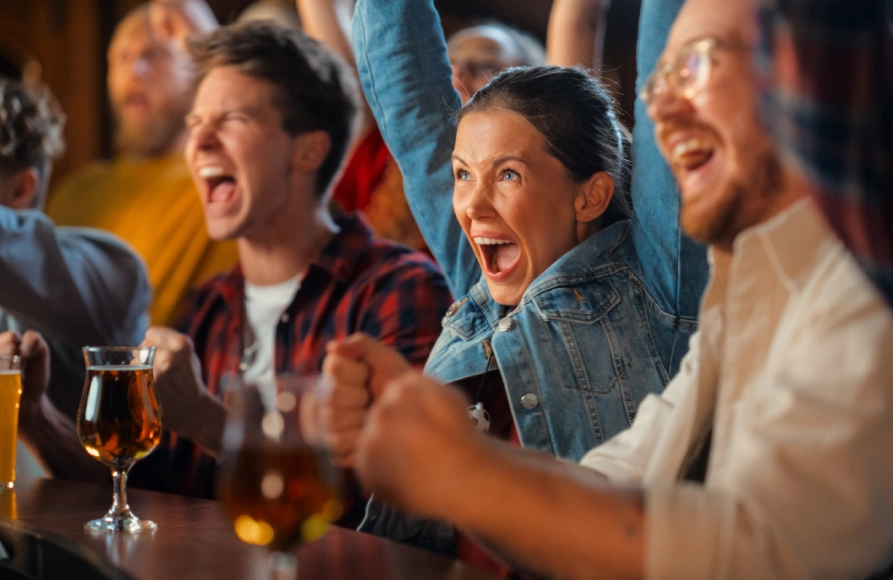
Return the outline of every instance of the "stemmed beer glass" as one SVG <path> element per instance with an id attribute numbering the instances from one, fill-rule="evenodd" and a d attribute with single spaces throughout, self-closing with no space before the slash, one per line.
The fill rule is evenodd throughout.
<path id="1" fill-rule="evenodd" d="M 156 530 L 155 522 L 139 519 L 132 514 L 126 500 L 126 482 L 127 474 L 133 463 L 149 454 L 160 442 L 162 432 L 161 413 L 155 390 L 152 367 L 155 347 L 85 347 L 83 351 L 87 368 L 87 375 L 78 413 L 77 430 L 81 443 L 89 454 L 108 467 L 112 472 L 114 488 L 113 503 L 108 513 L 102 518 L 88 522 L 85 527 L 90 531 L 131 532 Z"/>
<path id="2" fill-rule="evenodd" d="M 322 427 L 319 411 L 326 389 L 317 377 L 277 376 L 275 385 L 260 386 L 243 383 L 240 376 L 230 375 L 223 396 L 229 412 L 223 443 L 224 453 L 218 474 L 218 494 L 234 524 L 235 532 L 243 542 L 267 547 L 270 552 L 269 566 L 274 578 L 285 580 L 297 578 L 297 560 L 294 551 L 299 544 L 319 538 L 342 513 L 339 473 L 322 448 Z"/>

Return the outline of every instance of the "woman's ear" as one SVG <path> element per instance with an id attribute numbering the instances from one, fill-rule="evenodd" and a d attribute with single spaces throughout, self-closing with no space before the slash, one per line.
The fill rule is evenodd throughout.
<path id="1" fill-rule="evenodd" d="M 309 173 L 317 171 L 325 160 L 331 148 L 331 139 L 326 131 L 318 130 L 300 134 L 294 138 L 296 143 L 293 160 L 293 168 L 300 173 Z"/>
<path id="2" fill-rule="evenodd" d="M 576 219 L 579 224 L 588 224 L 602 216 L 610 204 L 614 191 L 614 180 L 607 172 L 603 171 L 594 174 L 584 182 L 580 184 L 575 201 L 575 207 Z"/>

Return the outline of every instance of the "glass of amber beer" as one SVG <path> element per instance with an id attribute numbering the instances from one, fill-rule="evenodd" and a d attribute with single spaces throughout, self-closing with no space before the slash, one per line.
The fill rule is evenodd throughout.
<path id="1" fill-rule="evenodd" d="M 85 347 L 83 351 L 87 368 L 87 374 L 78 414 L 77 429 L 80 440 L 87 452 L 111 470 L 114 488 L 113 505 L 104 517 L 88 522 L 85 527 L 90 531 L 132 532 L 156 530 L 156 523 L 134 517 L 127 503 L 126 484 L 127 474 L 133 463 L 149 454 L 160 441 L 162 431 L 161 412 L 155 391 L 152 365 L 155 352 L 155 347 Z"/>
<path id="2" fill-rule="evenodd" d="M 219 495 L 240 539 L 247 543 L 266 547 L 269 551 L 269 566 L 274 578 L 281 580 L 298 578 L 295 548 L 302 543 L 318 539 L 342 513 L 340 475 L 323 449 L 320 404 L 327 391 L 321 379 L 282 374 L 268 385 L 243 384 L 240 377 L 231 374 L 224 393 L 224 400 L 229 412 L 223 443 L 224 453 L 217 479 Z"/>
<path id="3" fill-rule="evenodd" d="M 13 489 L 15 480 L 16 446 L 19 403 L 22 392 L 22 387 L 20 373 L 20 357 L 13 355 L 1 355 L 0 360 L 0 491 Z"/>

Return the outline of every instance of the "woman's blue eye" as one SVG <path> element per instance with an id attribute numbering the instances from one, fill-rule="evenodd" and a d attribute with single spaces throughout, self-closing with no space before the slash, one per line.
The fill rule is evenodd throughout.
<path id="1" fill-rule="evenodd" d="M 455 174 L 455 178 L 458 180 L 465 180 L 469 178 L 469 175 L 467 171 L 463 170 L 459 169 L 461 170 L 456 170 Z"/>
<path id="2" fill-rule="evenodd" d="M 502 180 L 506 181 L 516 179 L 520 177 L 515 171 L 511 170 L 507 170 L 503 172 L 502 176 Z"/>

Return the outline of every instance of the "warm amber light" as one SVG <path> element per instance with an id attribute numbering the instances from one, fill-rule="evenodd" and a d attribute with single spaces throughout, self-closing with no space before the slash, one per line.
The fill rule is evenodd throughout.
<path id="1" fill-rule="evenodd" d="M 321 515 L 315 514 L 306 519 L 301 526 L 301 532 L 303 541 L 308 542 L 314 541 L 324 536 L 328 529 L 330 524 L 328 520 Z"/>
<path id="2" fill-rule="evenodd" d="M 248 515 L 241 515 L 235 519 L 234 526 L 237 536 L 245 543 L 262 546 L 270 544 L 273 540 L 275 536 L 274 530 L 267 522 L 261 521 L 256 521 Z"/>
<path id="3" fill-rule="evenodd" d="M 0 490 L 0 519 L 4 519 L 17 520 L 17 506 L 16 493 L 14 489 L 6 489 L 4 490 Z"/>
<path id="4" fill-rule="evenodd" d="M 335 521 L 343 515 L 343 508 L 341 502 L 334 499 L 329 499 L 323 506 L 321 513 L 322 517 L 331 522 Z"/>

